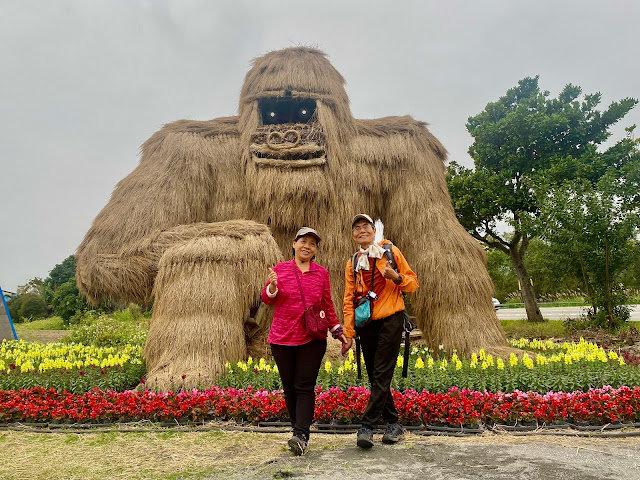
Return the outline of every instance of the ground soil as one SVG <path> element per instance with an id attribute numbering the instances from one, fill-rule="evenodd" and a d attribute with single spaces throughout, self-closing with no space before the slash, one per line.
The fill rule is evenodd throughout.
<path id="1" fill-rule="evenodd" d="M 59 342 L 63 337 L 69 333 L 68 331 L 64 330 L 25 330 L 18 331 L 18 338 L 25 341 L 30 342 L 52 343 Z"/>

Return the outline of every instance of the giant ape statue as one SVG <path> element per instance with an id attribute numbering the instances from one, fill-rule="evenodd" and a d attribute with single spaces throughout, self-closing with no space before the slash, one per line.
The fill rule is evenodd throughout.
<path id="1" fill-rule="evenodd" d="M 334 301 L 339 312 L 344 282 L 344 265 L 356 247 L 351 242 L 350 221 L 355 213 L 366 212 L 383 222 L 385 235 L 402 249 L 422 284 L 410 301 L 419 326 L 432 348 L 441 345 L 464 354 L 480 347 L 506 347 L 506 340 L 491 303 L 492 284 L 486 270 L 484 251 L 456 220 L 445 181 L 446 150 L 422 123 L 408 116 L 363 120 L 352 118 L 342 76 L 319 50 L 300 47 L 271 52 L 255 60 L 242 86 L 238 116 L 202 121 L 179 120 L 164 127 L 143 144 L 139 166 L 117 185 L 108 204 L 98 215 L 77 252 L 77 279 L 80 290 L 95 303 L 104 295 L 142 302 L 153 299 L 153 315 L 145 351 L 148 386 L 162 390 L 181 383 L 185 386 L 210 385 L 228 361 L 237 361 L 249 353 L 264 354 L 266 327 L 248 326 L 270 266 L 290 254 L 293 235 L 303 224 L 317 229 L 323 237 L 317 260 L 331 272 Z"/>

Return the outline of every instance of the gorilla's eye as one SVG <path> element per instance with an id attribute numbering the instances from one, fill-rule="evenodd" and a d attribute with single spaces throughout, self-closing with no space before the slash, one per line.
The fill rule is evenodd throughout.
<path id="1" fill-rule="evenodd" d="M 294 123 L 307 123 L 312 119 L 316 109 L 316 102 L 312 99 L 296 97 L 273 97 L 259 100 L 259 107 L 261 114 L 263 125 Z"/>

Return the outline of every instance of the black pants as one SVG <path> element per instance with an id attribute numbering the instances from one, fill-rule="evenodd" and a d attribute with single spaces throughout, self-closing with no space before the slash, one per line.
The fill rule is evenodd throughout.
<path id="1" fill-rule="evenodd" d="M 367 373 L 369 378 L 371 394 L 361 422 L 362 426 L 374 429 L 378 424 L 381 416 L 385 423 L 398 423 L 398 414 L 394 404 L 390 388 L 399 351 L 403 330 L 403 311 L 378 320 L 373 320 L 367 325 L 358 331 L 360 338 Z"/>
<path id="2" fill-rule="evenodd" d="M 293 429 L 293 434 L 308 440 L 311 426 L 314 418 L 315 400 L 315 386 L 322 359 L 326 350 L 327 342 L 326 339 L 313 341 L 297 346 L 290 346 L 270 344 L 272 353 L 277 365 L 283 386 L 285 401 Z"/>

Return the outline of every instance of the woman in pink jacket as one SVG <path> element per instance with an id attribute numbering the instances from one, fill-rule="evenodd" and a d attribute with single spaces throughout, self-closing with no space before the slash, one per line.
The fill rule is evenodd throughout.
<path id="1" fill-rule="evenodd" d="M 327 270 L 313 262 L 321 238 L 316 231 L 308 227 L 303 227 L 297 233 L 293 243 L 294 259 L 276 264 L 270 272 L 261 296 L 264 303 L 275 306 L 273 320 L 268 339 L 282 381 L 285 401 L 293 429 L 293 436 L 288 442 L 291 451 L 298 456 L 304 454 L 308 444 L 311 425 L 314 417 L 316 380 L 327 345 L 326 334 L 324 339 L 314 339 L 306 334 L 303 320 L 304 308 L 301 293 L 302 288 L 306 305 L 318 305 L 326 317 L 329 331 L 346 346 L 347 341 L 335 313 L 331 295 L 329 275 Z"/>

